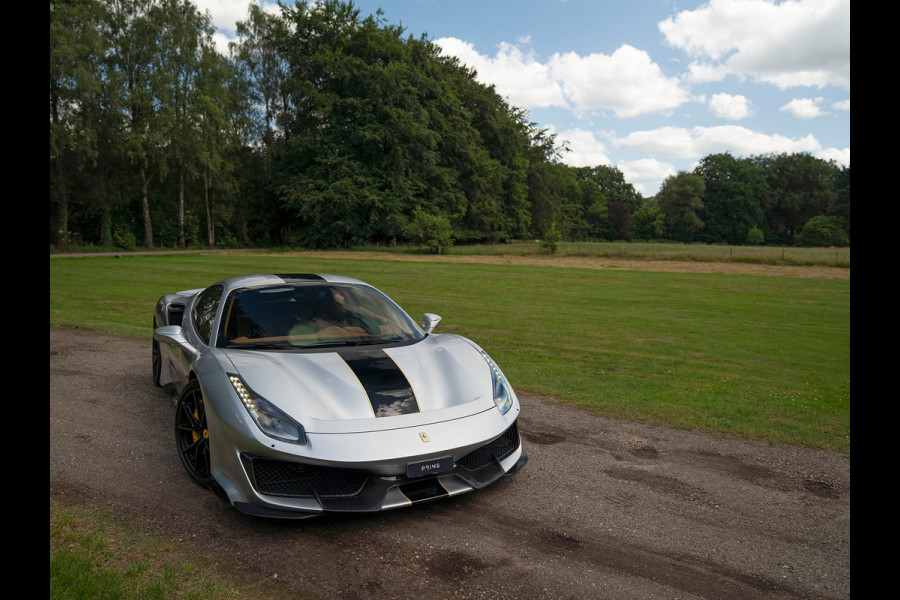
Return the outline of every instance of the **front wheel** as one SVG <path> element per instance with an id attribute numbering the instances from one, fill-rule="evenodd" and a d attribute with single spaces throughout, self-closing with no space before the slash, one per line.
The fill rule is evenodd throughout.
<path id="1" fill-rule="evenodd" d="M 185 469 L 193 480 L 203 487 L 209 487 L 211 481 L 209 439 L 205 409 L 205 404 L 201 388 L 198 381 L 194 379 L 187 384 L 180 395 L 176 406 L 175 425 L 175 432 L 177 451 Z"/>

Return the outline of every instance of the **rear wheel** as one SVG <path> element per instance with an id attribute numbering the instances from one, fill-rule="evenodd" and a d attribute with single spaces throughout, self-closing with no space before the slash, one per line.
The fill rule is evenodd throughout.
<path id="1" fill-rule="evenodd" d="M 161 366 L 161 356 L 159 343 L 154 338 L 152 341 L 152 375 L 154 386 L 160 386 Z M 153 320 L 153 329 L 155 330 L 157 325 L 155 317 Z"/>
<path id="2" fill-rule="evenodd" d="M 179 397 L 176 407 L 175 424 L 175 433 L 177 450 L 184 467 L 192 479 L 198 484 L 208 488 L 211 482 L 209 440 L 205 408 L 205 403 L 198 380 L 194 379 L 186 385 Z"/>

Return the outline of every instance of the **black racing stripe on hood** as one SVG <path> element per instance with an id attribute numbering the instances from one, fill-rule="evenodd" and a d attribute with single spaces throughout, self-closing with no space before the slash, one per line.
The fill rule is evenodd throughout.
<path id="1" fill-rule="evenodd" d="M 383 349 L 361 348 L 340 350 L 338 353 L 355 374 L 367 394 L 376 417 L 393 416 L 421 412 L 413 390 L 403 372 Z"/>

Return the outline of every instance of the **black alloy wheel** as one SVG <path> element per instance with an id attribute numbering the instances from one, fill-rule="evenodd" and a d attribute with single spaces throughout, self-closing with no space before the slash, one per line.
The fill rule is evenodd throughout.
<path id="1" fill-rule="evenodd" d="M 204 398 L 198 381 L 194 379 L 185 386 L 177 402 L 175 420 L 175 433 L 177 449 L 181 460 L 187 472 L 195 482 L 203 487 L 209 487 L 211 482 L 210 463 L 209 437 L 206 418 Z"/>

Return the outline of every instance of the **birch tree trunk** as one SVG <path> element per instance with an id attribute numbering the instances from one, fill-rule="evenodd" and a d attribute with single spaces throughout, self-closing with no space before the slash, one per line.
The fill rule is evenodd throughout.
<path id="1" fill-rule="evenodd" d="M 147 249 L 153 249 L 153 237 L 152 226 L 149 209 L 148 194 L 148 187 L 149 181 L 146 175 L 145 167 L 142 160 L 139 166 L 142 187 L 142 211 L 144 230 L 144 244 Z"/>
<path id="2" fill-rule="evenodd" d="M 179 173 L 179 197 L 178 220 L 179 235 L 178 244 L 180 248 L 185 248 L 185 235 L 184 226 L 185 220 L 184 197 L 184 166 L 181 166 Z"/>

